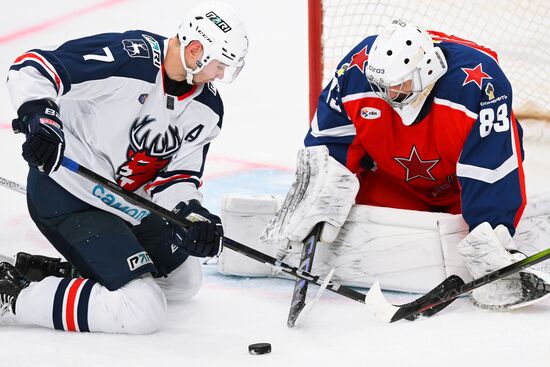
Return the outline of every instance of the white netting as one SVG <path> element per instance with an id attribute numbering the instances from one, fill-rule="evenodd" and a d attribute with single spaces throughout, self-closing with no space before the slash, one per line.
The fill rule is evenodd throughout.
<path id="1" fill-rule="evenodd" d="M 514 95 L 514 108 L 518 118 L 550 119 L 550 0 L 464 0 L 455 2 L 436 0 L 417 0 L 413 1 L 393 0 L 323 0 L 323 37 L 324 57 L 323 86 L 327 83 L 333 74 L 335 66 L 350 49 L 366 36 L 378 33 L 381 28 L 395 18 L 402 18 L 427 29 L 435 30 L 465 38 L 495 50 L 498 54 L 501 66 L 511 81 Z"/>

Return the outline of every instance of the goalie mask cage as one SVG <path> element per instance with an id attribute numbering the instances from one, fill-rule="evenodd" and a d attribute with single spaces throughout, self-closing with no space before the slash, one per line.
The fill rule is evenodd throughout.
<path id="1" fill-rule="evenodd" d="M 320 92 L 333 76 L 338 63 L 352 48 L 368 35 L 376 34 L 393 19 L 400 18 L 406 20 L 426 29 L 439 31 L 471 40 L 497 52 L 500 65 L 512 84 L 514 112 L 521 122 L 528 119 L 541 120 L 550 120 L 550 0 L 465 0 L 454 2 L 439 0 L 417 0 L 413 1 L 393 0 L 308 0 L 309 24 L 309 105 L 310 119 L 313 117 Z"/>

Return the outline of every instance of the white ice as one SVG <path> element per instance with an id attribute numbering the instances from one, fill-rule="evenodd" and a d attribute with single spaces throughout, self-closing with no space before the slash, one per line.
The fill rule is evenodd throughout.
<path id="1" fill-rule="evenodd" d="M 168 322 L 162 330 L 148 336 L 136 336 L 68 333 L 39 328 L 0 325 L 0 366 L 300 366 L 400 366 L 547 366 L 550 362 L 550 301 L 509 313 L 488 312 L 476 309 L 465 299 L 460 299 L 436 316 L 414 322 L 381 323 L 361 304 L 327 292 L 315 306 L 303 327 L 291 330 L 285 326 L 292 290 L 292 282 L 275 279 L 246 279 L 219 275 L 213 265 L 204 266 L 205 284 L 197 297 L 184 304 L 171 305 Z M 221 196 L 231 192 L 284 194 L 292 178 L 295 154 L 307 129 L 307 1 L 301 0 L 254 1 L 228 0 L 242 15 L 248 24 L 251 46 L 245 69 L 234 84 L 220 87 L 226 107 L 226 116 L 222 133 L 212 146 L 203 189 L 208 206 L 219 212 Z M 106 1 L 31 0 L 3 3 L 0 19 L 0 77 L 4 78 L 13 59 L 25 50 L 58 43 L 76 37 L 108 31 L 121 31 L 141 28 L 172 37 L 185 10 L 192 6 L 192 1 Z M 42 237 L 28 216 L 24 196 L 0 187 L 0 253 L 13 254 L 21 250 L 50 255 L 57 254 Z M 26 166 L 20 155 L 21 136 L 14 136 L 8 127 L 14 113 L 6 89 L 3 85 L 0 92 L 0 176 L 25 183 Z M 526 163 L 528 192 L 532 194 L 548 190 L 549 165 L 547 142 L 528 144 Z M 257 356 L 248 354 L 247 345 L 257 342 L 271 342 L 273 353 Z M 396 303 L 407 302 L 419 295 L 388 293 L 387 297 Z M 106 4 L 101 9 L 79 12 L 95 4 Z M 29 33 L 15 33 L 27 29 Z"/>

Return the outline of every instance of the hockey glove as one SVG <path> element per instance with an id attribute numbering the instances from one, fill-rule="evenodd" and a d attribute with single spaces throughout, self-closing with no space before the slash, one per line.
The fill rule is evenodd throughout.
<path id="1" fill-rule="evenodd" d="M 223 235 L 223 228 L 219 217 L 211 213 L 196 200 L 192 200 L 187 204 L 184 202 L 179 203 L 174 210 L 174 212 L 178 218 L 185 218 L 191 222 L 187 228 L 179 227 L 176 228 L 176 233 L 179 239 L 181 236 L 181 244 L 185 252 L 191 256 L 200 257 L 212 257 L 218 255 L 221 250 L 221 239 Z"/>
<path id="2" fill-rule="evenodd" d="M 25 102 L 18 110 L 18 118 L 12 121 L 12 127 L 15 133 L 23 132 L 26 136 L 26 140 L 22 147 L 22 157 L 32 166 L 36 166 L 41 171 L 48 174 L 58 169 L 64 154 L 65 143 L 62 123 L 59 118 L 59 108 L 54 102 L 48 99 L 43 99 Z"/>

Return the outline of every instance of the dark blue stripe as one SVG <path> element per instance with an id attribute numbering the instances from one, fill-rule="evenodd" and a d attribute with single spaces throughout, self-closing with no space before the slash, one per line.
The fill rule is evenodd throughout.
<path id="1" fill-rule="evenodd" d="M 158 176 L 159 177 L 165 178 L 169 178 L 173 176 L 181 174 L 185 174 L 193 176 L 201 177 L 201 173 L 196 171 L 186 170 L 173 170 L 171 171 L 164 171 L 159 173 Z"/>
<path id="2" fill-rule="evenodd" d="M 151 190 L 151 196 L 153 197 L 154 195 L 159 193 L 170 187 L 175 184 L 183 182 L 189 182 L 193 183 L 196 187 L 197 188 L 199 188 L 201 182 L 196 179 L 188 178 L 184 178 L 180 179 L 174 180 L 162 185 L 160 185 Z"/>
<path id="3" fill-rule="evenodd" d="M 10 66 L 10 70 L 18 71 L 22 68 L 27 67 L 32 67 L 36 69 L 38 71 L 51 82 L 54 87 L 56 91 L 56 93 L 60 93 L 57 85 L 55 81 L 42 65 L 36 60 L 32 59 L 34 60 L 27 60 L 20 64 Z"/>
<path id="4" fill-rule="evenodd" d="M 58 330 L 64 330 L 63 323 L 63 301 L 66 290 L 69 284 L 72 279 L 64 279 L 60 281 L 60 282 L 56 291 L 54 298 L 52 314 L 53 320 L 54 328 Z"/>
<path id="5" fill-rule="evenodd" d="M 84 285 L 81 291 L 78 303 L 77 310 L 77 319 L 80 332 L 89 332 L 88 315 L 89 301 L 92 288 L 96 283 L 90 280 L 86 280 Z"/>

